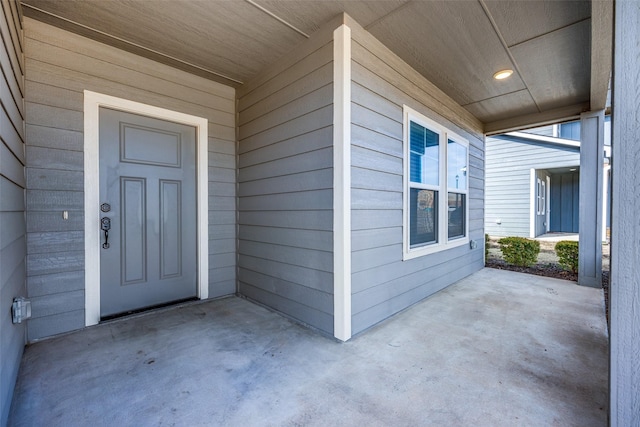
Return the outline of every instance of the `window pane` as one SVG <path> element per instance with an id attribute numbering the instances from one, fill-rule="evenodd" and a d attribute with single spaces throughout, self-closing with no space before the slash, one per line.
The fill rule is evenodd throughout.
<path id="1" fill-rule="evenodd" d="M 425 141 L 425 133 L 426 129 L 414 122 L 410 122 L 410 147 L 411 151 L 416 153 L 420 155 L 424 155 Z"/>
<path id="2" fill-rule="evenodd" d="M 424 190 L 412 188 L 410 190 L 410 247 L 437 242 L 437 231 L 438 227 L 437 220 L 437 204 L 438 192 L 431 190 Z"/>
<path id="3" fill-rule="evenodd" d="M 422 156 L 419 155 L 411 151 L 410 156 L 410 178 L 411 182 L 415 182 L 420 183 L 422 178 Z"/>
<path id="4" fill-rule="evenodd" d="M 580 121 L 573 122 L 560 124 L 560 137 L 565 139 L 580 140 Z"/>
<path id="5" fill-rule="evenodd" d="M 414 122 L 410 122 L 410 178 L 412 182 L 434 185 L 439 185 L 439 134 L 428 129 Z"/>
<path id="6" fill-rule="evenodd" d="M 465 236 L 466 220 L 466 211 L 465 207 L 466 199 L 466 195 L 462 194 L 449 192 L 448 195 L 448 238 L 450 239 Z"/>
<path id="7" fill-rule="evenodd" d="M 467 148 L 461 144 L 449 139 L 447 149 L 448 185 L 449 189 L 456 189 L 467 190 Z"/>
<path id="8" fill-rule="evenodd" d="M 536 207 L 536 211 L 538 215 L 541 213 L 541 180 L 539 179 L 537 179 L 537 192 L 536 199 L 537 203 Z"/>

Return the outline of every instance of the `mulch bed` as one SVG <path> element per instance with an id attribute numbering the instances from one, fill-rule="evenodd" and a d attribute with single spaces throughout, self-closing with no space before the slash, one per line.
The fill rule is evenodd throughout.
<path id="1" fill-rule="evenodd" d="M 577 282 L 578 277 L 577 273 L 573 273 L 563 269 L 558 265 L 552 264 L 535 264 L 530 267 L 521 267 L 508 264 L 503 260 L 492 259 L 488 259 L 486 263 L 486 267 L 513 271 L 566 280 L 574 281 Z"/>

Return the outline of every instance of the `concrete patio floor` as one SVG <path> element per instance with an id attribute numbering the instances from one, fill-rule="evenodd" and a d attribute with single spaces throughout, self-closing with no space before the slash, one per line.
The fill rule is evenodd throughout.
<path id="1" fill-rule="evenodd" d="M 607 424 L 607 395 L 608 344 L 602 290 L 577 286 L 571 282 L 486 268 L 345 343 L 339 343 L 239 297 L 195 303 L 115 321 L 31 345 L 25 350 L 8 425 L 12 426 L 215 425 L 236 426 L 337 425 L 538 426 L 603 426 Z"/>

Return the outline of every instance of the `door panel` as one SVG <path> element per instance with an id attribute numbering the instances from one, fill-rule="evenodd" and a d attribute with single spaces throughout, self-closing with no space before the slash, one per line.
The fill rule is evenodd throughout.
<path id="1" fill-rule="evenodd" d="M 121 144 L 121 162 L 166 166 L 181 167 L 181 142 L 180 133 L 168 132 L 164 132 L 158 129 L 151 129 L 122 122 L 121 127 L 122 131 Z M 153 146 L 153 150 L 148 149 Z"/>
<path id="2" fill-rule="evenodd" d="M 121 210 L 120 217 L 121 225 L 120 229 L 121 253 L 121 284 L 126 285 L 146 281 L 146 262 L 147 258 L 146 241 L 146 180 L 142 178 L 136 178 L 120 177 L 120 204 Z M 118 250 L 112 244 L 109 249 Z"/>
<path id="3" fill-rule="evenodd" d="M 562 174 L 554 174 L 551 178 L 551 219 L 550 230 L 556 232 L 564 232 L 577 233 L 579 228 L 578 216 L 579 210 L 579 173 L 566 173 Z"/>
<path id="4" fill-rule="evenodd" d="M 536 194 L 535 201 L 536 205 L 534 208 L 536 213 L 535 218 L 535 237 L 546 233 L 547 229 L 547 193 L 546 189 L 547 183 L 547 173 L 543 170 L 536 170 L 536 186 L 535 190 Z"/>
<path id="5" fill-rule="evenodd" d="M 160 236 L 161 278 L 164 279 L 172 277 L 180 276 L 181 272 L 182 247 L 181 246 L 181 220 L 180 216 L 181 212 L 178 208 L 181 204 L 181 181 L 160 180 L 160 223 L 161 231 Z"/>
<path id="6" fill-rule="evenodd" d="M 109 204 L 111 209 L 101 215 L 112 219 L 108 247 L 101 248 L 101 316 L 105 317 L 179 300 L 195 297 L 197 292 L 196 247 L 196 161 L 195 128 L 152 118 L 100 108 L 100 202 Z"/>

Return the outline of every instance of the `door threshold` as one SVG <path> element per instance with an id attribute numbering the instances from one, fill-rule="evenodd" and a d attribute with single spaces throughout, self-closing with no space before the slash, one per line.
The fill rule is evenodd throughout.
<path id="1" fill-rule="evenodd" d="M 100 323 L 110 321 L 153 311 L 190 302 L 199 301 L 199 298 L 195 297 L 189 297 L 191 298 L 182 299 L 160 304 L 155 305 L 111 315 L 105 316 L 100 317 Z"/>

